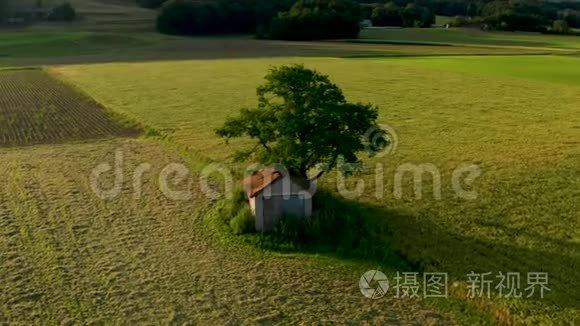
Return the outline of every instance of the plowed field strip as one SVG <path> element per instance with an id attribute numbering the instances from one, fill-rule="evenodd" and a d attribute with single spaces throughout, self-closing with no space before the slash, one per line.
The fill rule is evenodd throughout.
<path id="1" fill-rule="evenodd" d="M 116 124 L 107 114 L 102 107 L 63 84 L 55 80 L 40 70 L 21 70 L 19 71 L 8 71 L 0 73 L 0 146 L 7 146 L 44 143 L 55 143 L 73 140 L 96 139 L 117 136 L 125 136 L 134 135 L 135 131 Z"/>

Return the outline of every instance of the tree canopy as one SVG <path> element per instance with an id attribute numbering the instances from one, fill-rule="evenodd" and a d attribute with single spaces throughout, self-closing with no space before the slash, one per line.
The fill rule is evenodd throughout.
<path id="1" fill-rule="evenodd" d="M 373 26 L 403 26 L 403 21 L 401 15 L 401 8 L 394 3 L 390 2 L 383 6 L 376 6 L 373 10 L 371 14 L 370 18 L 372 22 Z"/>
<path id="2" fill-rule="evenodd" d="M 351 38 L 357 38 L 360 31 L 360 25 L 361 13 L 359 4 L 350 0 L 298 0 L 291 8 L 288 12 L 283 12 L 273 19 L 270 24 L 269 33 L 270 37 L 275 39 L 290 40 L 311 40 L 328 39 Z"/>
<path id="3" fill-rule="evenodd" d="M 337 165 L 339 158 L 344 158 L 345 162 L 353 163 L 359 161 L 357 154 L 366 150 L 371 155 L 379 149 L 369 145 L 370 140 L 366 137 L 368 130 L 381 130 L 377 124 L 378 108 L 370 104 L 352 103 L 347 102 L 340 88 L 329 80 L 328 76 L 300 65 L 291 65 L 272 68 L 265 78 L 266 83 L 257 88 L 258 104 L 256 108 L 242 108 L 238 116 L 227 119 L 222 127 L 216 130 L 217 134 L 227 140 L 238 137 L 249 137 L 255 141 L 255 146 L 248 150 L 238 150 L 237 160 L 242 160 L 252 157 L 262 164 L 281 164 L 286 167 L 291 175 L 307 179 L 317 178 Z M 388 145 L 388 135 L 384 132 L 379 135 L 385 140 L 381 144 Z M 318 172 L 314 178 L 309 176 L 314 170 Z M 376 143 L 376 135 L 372 143 Z"/>

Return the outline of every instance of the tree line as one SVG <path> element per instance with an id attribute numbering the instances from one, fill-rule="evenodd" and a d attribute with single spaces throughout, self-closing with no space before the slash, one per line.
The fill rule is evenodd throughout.
<path id="1" fill-rule="evenodd" d="M 415 6 L 423 9 L 414 12 L 422 11 L 425 18 L 428 11 L 438 15 L 456 17 L 452 22 L 453 26 L 478 25 L 490 30 L 556 32 L 563 32 L 573 27 L 580 28 L 580 2 L 549 2 L 537 0 L 416 0 L 412 2 L 404 0 L 392 0 L 388 1 L 369 1 L 363 4 L 367 18 L 372 20 L 374 26 L 422 26 L 420 19 L 415 24 L 408 19 L 404 21 L 404 14 L 408 6 Z"/>
<path id="2" fill-rule="evenodd" d="M 365 15 L 364 17 L 371 20 L 373 26 L 413 27 L 431 27 L 435 22 L 435 14 L 430 8 L 413 3 L 409 3 L 404 6 L 399 6 L 394 2 L 390 2 L 385 4 L 371 4 L 363 5 Z"/>
<path id="3" fill-rule="evenodd" d="M 235 33 L 256 33 L 258 37 L 292 40 L 347 38 L 357 37 L 359 32 L 360 12 L 359 4 L 351 0 L 219 0 L 138 0 L 149 1 L 146 5 L 154 5 L 161 2 L 157 24 L 158 30 L 164 33 L 193 35 Z"/>
<path id="4" fill-rule="evenodd" d="M 356 38 L 360 31 L 360 22 L 368 18 L 375 26 L 430 27 L 435 23 L 435 15 L 458 16 L 452 23 L 459 26 L 468 24 L 481 26 L 486 29 L 492 30 L 557 32 L 566 33 L 573 27 L 580 27 L 580 4 L 575 2 L 567 3 L 548 3 L 537 0 L 395 0 L 388 1 L 380 0 L 346 0 L 136 0 L 142 7 L 159 8 L 157 23 L 159 32 L 171 34 L 194 35 L 245 33 L 256 33 L 257 37 L 288 40 L 302 40 Z"/>
<path id="5" fill-rule="evenodd" d="M 13 22 L 26 23 L 32 21 L 39 21 L 43 20 L 52 21 L 73 21 L 76 17 L 76 9 L 68 2 L 64 2 L 56 4 L 47 1 L 39 0 L 31 0 L 27 1 L 17 0 L 0 0 L 0 23 L 9 23 Z"/>
<path id="6" fill-rule="evenodd" d="M 136 0 L 144 7 L 160 7 L 157 23 L 158 28 L 162 33 L 191 35 L 202 34 L 249 33 L 256 32 L 258 37 L 288 40 L 305 40 L 351 38 L 357 38 L 360 31 L 360 22 L 367 17 L 363 7 L 359 1 L 349 0 L 194 0 Z M 401 10 L 402 26 L 412 26 L 427 27 L 434 23 L 434 15 L 427 7 L 410 4 Z"/>

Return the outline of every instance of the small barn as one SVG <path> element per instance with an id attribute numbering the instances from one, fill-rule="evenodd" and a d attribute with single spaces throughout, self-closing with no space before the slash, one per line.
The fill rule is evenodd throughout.
<path id="1" fill-rule="evenodd" d="M 304 218 L 312 215 L 312 196 L 308 181 L 295 178 L 274 168 L 266 168 L 258 171 L 251 176 L 244 179 L 243 184 L 252 211 L 255 217 L 255 222 L 256 230 L 263 231 L 270 231 L 278 222 L 285 215 Z"/>

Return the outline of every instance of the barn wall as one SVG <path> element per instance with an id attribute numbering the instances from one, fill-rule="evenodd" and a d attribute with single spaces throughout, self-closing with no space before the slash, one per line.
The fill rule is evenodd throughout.
<path id="1" fill-rule="evenodd" d="M 264 230 L 264 214 L 263 205 L 262 200 L 263 202 L 263 198 L 262 194 L 258 194 L 258 195 L 250 199 L 250 207 L 252 207 L 253 205 L 252 211 L 254 212 L 255 220 L 255 224 L 256 230 L 260 231 Z"/>
<path id="2" fill-rule="evenodd" d="M 271 196 L 267 198 L 265 197 L 262 198 L 263 220 L 263 229 L 267 231 L 273 229 L 282 217 L 283 213 L 283 196 Z"/>
<path id="3" fill-rule="evenodd" d="M 275 182 L 266 188 L 250 201 L 250 206 L 254 206 L 252 209 L 256 219 L 256 229 L 260 231 L 266 231 L 271 230 L 285 213 L 309 218 L 312 214 L 312 198 L 301 186 L 294 182 L 288 177 L 286 177 Z"/>

